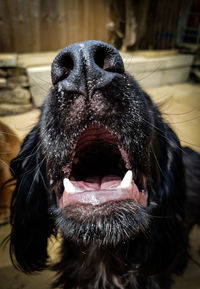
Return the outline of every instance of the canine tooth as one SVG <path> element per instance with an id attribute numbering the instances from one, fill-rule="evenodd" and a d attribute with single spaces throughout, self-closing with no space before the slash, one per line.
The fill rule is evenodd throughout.
<path id="1" fill-rule="evenodd" d="M 71 193 L 75 193 L 76 191 L 76 190 L 74 186 L 68 178 L 65 178 L 63 181 L 64 187 L 66 192 Z"/>
<path id="2" fill-rule="evenodd" d="M 123 179 L 121 182 L 120 187 L 123 189 L 128 188 L 132 185 L 131 184 L 133 178 L 133 174 L 131 170 L 128 170 Z"/>

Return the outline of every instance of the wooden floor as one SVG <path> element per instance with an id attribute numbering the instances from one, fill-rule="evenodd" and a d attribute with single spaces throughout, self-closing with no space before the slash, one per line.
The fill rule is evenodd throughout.
<path id="1" fill-rule="evenodd" d="M 192 84 L 182 84 L 157 88 L 152 89 L 148 91 L 154 101 L 159 104 L 160 107 L 163 112 L 163 116 L 177 133 L 181 141 L 182 145 L 187 145 L 200 152 L 200 85 Z M 8 252 L 8 245 L 4 249 L 0 247 L 0 289 L 33 289 L 37 288 L 44 289 L 48 288 L 53 276 L 51 272 L 47 271 L 31 276 L 27 276 L 15 270 L 11 265 Z M 10 125 L 22 139 L 26 135 L 31 128 L 36 122 L 39 115 L 39 110 L 34 110 L 26 114 L 9 117 L 1 117 L 0 119 Z M 186 270 L 184 276 L 176 278 L 176 282 L 173 289 L 200 289 L 200 268 L 192 261 L 190 261 Z M 199 251 L 200 245 L 200 229 L 195 227 L 190 237 L 191 241 L 191 248 L 190 253 L 194 259 L 200 263 Z M 10 229 L 9 225 L 0 227 L 0 243 L 9 233 Z M 54 243 L 50 244 L 50 254 L 53 259 L 59 243 Z"/>

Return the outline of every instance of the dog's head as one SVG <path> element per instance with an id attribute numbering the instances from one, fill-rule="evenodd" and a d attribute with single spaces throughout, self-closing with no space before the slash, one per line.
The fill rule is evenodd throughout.
<path id="1" fill-rule="evenodd" d="M 43 106 L 39 122 L 25 140 L 20 153 L 12 163 L 12 169 L 17 180 L 17 186 L 13 196 L 11 221 L 13 226 L 11 237 L 11 247 L 21 268 L 26 271 L 39 270 L 45 266 L 47 256 L 46 249 L 48 237 L 59 229 L 64 238 L 82 246 L 89 246 L 94 244 L 98 247 L 116 246 L 139 240 L 143 246 L 142 261 L 146 266 L 151 266 L 152 258 L 158 267 L 160 258 L 155 251 L 161 252 L 173 242 L 171 248 L 161 261 L 164 267 L 173 258 L 180 239 L 182 226 L 184 194 L 184 180 L 180 147 L 177 137 L 163 121 L 157 108 L 132 77 L 125 72 L 123 62 L 117 50 L 108 44 L 97 41 L 88 41 L 71 45 L 63 49 L 56 57 L 52 65 L 52 87 Z"/>

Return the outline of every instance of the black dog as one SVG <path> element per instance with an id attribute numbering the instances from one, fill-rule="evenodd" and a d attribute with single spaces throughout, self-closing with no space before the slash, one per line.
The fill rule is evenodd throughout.
<path id="1" fill-rule="evenodd" d="M 59 272 L 54 286 L 69 289 L 123 289 L 134 288 L 149 289 L 170 288 L 172 282 L 171 277 L 172 273 L 182 273 L 187 261 L 188 234 L 193 225 L 200 222 L 200 156 L 189 148 L 182 148 L 176 135 L 163 120 L 157 107 L 131 76 L 125 73 L 122 60 L 116 49 L 105 43 L 97 41 L 87 41 L 64 48 L 57 56 L 52 65 L 52 79 L 53 85 L 43 106 L 39 122 L 26 138 L 19 154 L 12 162 L 11 167 L 18 182 L 12 199 L 11 218 L 12 229 L 11 236 L 11 254 L 13 262 L 19 269 L 28 273 L 44 269 L 47 265 L 48 258 L 47 249 L 47 240 L 51 235 L 61 231 L 63 239 L 60 262 L 52 267 Z"/>

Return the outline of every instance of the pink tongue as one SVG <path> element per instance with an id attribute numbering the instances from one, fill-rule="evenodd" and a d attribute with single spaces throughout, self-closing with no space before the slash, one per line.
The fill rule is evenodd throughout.
<path id="1" fill-rule="evenodd" d="M 101 178 L 97 176 L 84 179 L 84 181 L 72 181 L 72 182 L 75 186 L 80 188 L 81 190 L 86 191 L 103 190 L 115 188 L 120 185 L 122 179 L 118 176 L 113 175 L 109 175 L 107 176 L 106 176 L 101 179 Z"/>

